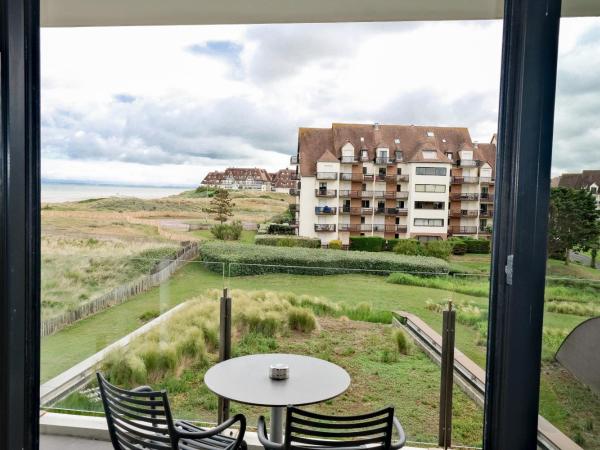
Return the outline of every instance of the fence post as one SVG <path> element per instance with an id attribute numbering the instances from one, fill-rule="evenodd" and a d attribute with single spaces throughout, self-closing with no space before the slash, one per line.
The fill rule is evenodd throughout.
<path id="1" fill-rule="evenodd" d="M 231 310 L 231 299 L 228 294 L 228 288 L 223 288 L 223 296 L 220 300 L 220 322 L 219 357 L 219 361 L 225 361 L 231 357 L 231 323 L 232 319 Z M 222 423 L 229 418 L 229 400 L 219 396 L 218 401 L 218 423 Z"/>
<path id="2" fill-rule="evenodd" d="M 438 445 L 446 450 L 451 446 L 452 424 L 452 408 L 454 356 L 455 332 L 455 324 L 456 312 L 452 308 L 452 301 L 450 300 L 448 304 L 448 309 L 443 312 L 442 346 L 441 361 L 440 405 L 439 428 L 439 438 Z"/>

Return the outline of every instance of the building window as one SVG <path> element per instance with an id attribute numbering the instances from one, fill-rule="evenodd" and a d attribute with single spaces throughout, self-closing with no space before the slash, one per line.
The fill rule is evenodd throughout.
<path id="1" fill-rule="evenodd" d="M 442 193 L 446 192 L 446 185 L 430 184 L 416 184 L 415 186 L 415 190 L 416 192 L 437 193 Z"/>
<path id="2" fill-rule="evenodd" d="M 414 225 L 417 226 L 439 227 L 443 227 L 444 225 L 444 220 L 442 219 L 417 218 L 416 218 L 414 220 Z"/>
<path id="3" fill-rule="evenodd" d="M 386 168 L 379 168 L 379 175 L 381 175 L 385 176 L 386 174 Z"/>
<path id="4" fill-rule="evenodd" d="M 446 155 L 449 160 L 452 160 L 453 158 L 453 156 L 451 152 L 446 152 Z"/>
<path id="5" fill-rule="evenodd" d="M 370 206 L 370 200 L 362 200 L 361 205 L 364 208 L 369 208 Z"/>
<path id="6" fill-rule="evenodd" d="M 363 216 L 361 216 L 361 224 L 365 224 L 365 217 Z"/>
<path id="7" fill-rule="evenodd" d="M 423 159 L 429 159 L 427 160 L 436 159 L 437 157 L 437 152 L 433 150 L 423 150 L 422 153 Z"/>
<path id="8" fill-rule="evenodd" d="M 397 208 L 402 209 L 406 208 L 405 207 L 405 203 L 402 199 L 402 201 L 398 201 L 397 204 Z"/>
<path id="9" fill-rule="evenodd" d="M 594 186 L 595 187 L 591 187 L 590 190 L 590 192 L 594 195 L 596 195 L 598 191 L 598 188 Z"/>
<path id="10" fill-rule="evenodd" d="M 442 176 L 446 176 L 447 174 L 447 168 L 443 167 L 417 167 L 416 170 L 416 175 L 425 175 Z"/>
<path id="11" fill-rule="evenodd" d="M 414 205 L 415 209 L 426 209 L 441 210 L 445 209 L 445 202 L 431 202 L 415 201 Z"/>
<path id="12" fill-rule="evenodd" d="M 398 167 L 397 170 L 397 174 L 400 175 L 402 174 L 402 168 Z"/>
<path id="13" fill-rule="evenodd" d="M 363 175 L 366 175 L 367 173 L 367 167 L 364 167 L 363 165 L 362 170 Z"/>
<path id="14" fill-rule="evenodd" d="M 396 161 L 403 161 L 403 152 L 401 151 L 396 151 L 395 153 Z"/>
<path id="15" fill-rule="evenodd" d="M 363 160 L 367 160 L 368 158 L 368 151 L 366 150 L 361 150 L 361 159 Z"/>
<path id="16" fill-rule="evenodd" d="M 366 184 L 363 183 L 362 186 L 362 190 L 363 192 L 367 190 L 367 188 Z"/>

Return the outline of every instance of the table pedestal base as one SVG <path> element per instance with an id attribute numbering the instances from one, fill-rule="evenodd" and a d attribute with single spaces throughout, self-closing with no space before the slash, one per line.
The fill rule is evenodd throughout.
<path id="1" fill-rule="evenodd" d="M 283 418 L 285 407 L 271 407 L 270 433 L 270 441 L 277 443 L 283 443 Z"/>

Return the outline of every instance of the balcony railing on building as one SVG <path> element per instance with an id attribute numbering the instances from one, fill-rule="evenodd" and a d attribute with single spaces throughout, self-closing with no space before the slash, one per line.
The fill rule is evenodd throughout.
<path id="1" fill-rule="evenodd" d="M 345 164 L 351 164 L 358 163 L 358 159 L 353 155 L 349 156 L 341 156 L 340 161 Z"/>
<path id="2" fill-rule="evenodd" d="M 362 208 L 358 207 L 354 207 L 344 206 L 340 208 L 340 214 L 344 214 L 359 215 L 361 214 Z"/>
<path id="3" fill-rule="evenodd" d="M 385 156 L 386 157 L 380 156 L 382 157 L 376 157 L 375 160 L 375 164 L 380 165 L 384 165 L 393 164 L 395 161 L 395 159 L 391 157 Z"/>
<path id="4" fill-rule="evenodd" d="M 296 188 L 290 188 L 289 193 L 289 195 L 294 196 L 299 196 L 300 194 L 300 189 Z"/>
<path id="5" fill-rule="evenodd" d="M 317 232 L 335 232 L 336 230 L 336 225 L 334 224 L 314 224 L 314 230 Z"/>
<path id="6" fill-rule="evenodd" d="M 486 193 L 481 193 L 480 195 L 480 199 L 482 203 L 493 203 L 494 199 L 494 194 Z"/>
<path id="7" fill-rule="evenodd" d="M 483 218 L 489 218 L 493 217 L 494 210 L 481 210 L 479 214 L 480 217 Z"/>
<path id="8" fill-rule="evenodd" d="M 451 226 L 448 230 L 450 234 L 477 234 L 478 227 L 476 226 Z"/>
<path id="9" fill-rule="evenodd" d="M 338 196 L 337 195 L 337 190 L 324 189 L 318 188 L 320 189 L 315 189 L 315 196 L 320 197 L 329 197 L 329 198 Z"/>
<path id="10" fill-rule="evenodd" d="M 449 212 L 449 216 L 454 218 L 459 217 L 477 217 L 480 211 L 476 210 L 452 210 Z"/>
<path id="11" fill-rule="evenodd" d="M 298 155 L 295 155 L 290 157 L 290 164 L 293 165 L 297 165 L 299 163 L 299 159 Z"/>
<path id="12" fill-rule="evenodd" d="M 452 201 L 471 201 L 478 200 L 479 198 L 479 194 L 475 193 L 458 193 L 454 194 L 450 194 L 452 195 L 450 197 Z"/>
<path id="13" fill-rule="evenodd" d="M 337 173 L 335 172 L 317 172 L 316 178 L 318 179 L 316 180 L 336 180 L 337 178 Z"/>
<path id="14" fill-rule="evenodd" d="M 464 167 L 476 167 L 479 165 L 479 161 L 477 160 L 467 159 L 463 159 L 458 161 L 459 166 Z"/>
<path id="15" fill-rule="evenodd" d="M 492 184 L 494 183 L 494 179 L 490 177 L 480 177 L 480 183 L 483 184 Z"/>
<path id="16" fill-rule="evenodd" d="M 339 224 L 338 229 L 339 231 L 356 232 L 368 232 L 372 231 L 372 225 L 370 224 Z"/>
<path id="17" fill-rule="evenodd" d="M 361 191 L 355 190 L 340 190 L 340 197 L 357 198 L 361 198 Z"/>
<path id="18" fill-rule="evenodd" d="M 315 207 L 315 214 L 318 215 L 335 215 L 337 212 L 337 207 L 321 206 L 323 207 Z"/>
<path id="19" fill-rule="evenodd" d="M 399 174 L 397 175 L 396 176 L 396 180 L 399 182 L 408 182 L 410 178 L 408 174 Z"/>
<path id="20" fill-rule="evenodd" d="M 340 173 L 340 180 L 345 181 L 355 181 L 359 182 L 363 181 L 363 174 L 355 173 Z"/>
<path id="21" fill-rule="evenodd" d="M 453 176 L 451 182 L 452 180 L 452 184 L 475 184 L 479 183 L 479 177 L 469 176 Z"/>
<path id="22" fill-rule="evenodd" d="M 385 209 L 385 213 L 386 215 L 403 216 L 407 216 L 408 212 L 408 210 L 404 208 L 387 208 Z"/>
<path id="23" fill-rule="evenodd" d="M 300 174 L 296 172 L 295 172 L 290 175 L 290 180 L 295 181 L 301 180 L 300 179 Z"/>

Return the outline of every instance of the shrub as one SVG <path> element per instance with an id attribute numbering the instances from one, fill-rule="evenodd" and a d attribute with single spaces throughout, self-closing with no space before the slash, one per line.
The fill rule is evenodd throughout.
<path id="1" fill-rule="evenodd" d="M 490 241 L 485 239 L 474 239 L 468 238 L 463 240 L 467 247 L 467 253 L 480 254 L 490 254 Z"/>
<path id="2" fill-rule="evenodd" d="M 467 245 L 462 239 L 458 238 L 451 238 L 447 240 L 450 242 L 452 246 L 452 254 L 457 255 L 463 255 L 467 253 Z"/>
<path id="3" fill-rule="evenodd" d="M 288 324 L 289 328 L 295 330 L 305 332 L 309 332 L 313 331 L 316 327 L 316 320 L 314 314 L 310 310 L 299 308 L 292 308 L 288 313 Z"/>
<path id="4" fill-rule="evenodd" d="M 318 238 L 312 238 L 293 236 L 285 235 L 281 236 L 275 235 L 257 235 L 255 238 L 255 244 L 267 246 L 288 247 L 321 248 L 321 240 Z"/>
<path id="5" fill-rule="evenodd" d="M 393 338 L 397 349 L 400 354 L 408 355 L 410 348 L 410 344 L 405 334 L 402 330 L 398 329 L 394 331 Z"/>
<path id="6" fill-rule="evenodd" d="M 288 224 L 284 224 L 270 223 L 267 228 L 267 234 L 286 235 L 295 235 L 295 228 Z"/>
<path id="7" fill-rule="evenodd" d="M 446 260 L 448 260 L 452 250 L 452 243 L 442 240 L 437 240 L 435 241 L 429 241 L 424 244 L 424 255 L 427 256 L 439 258 Z"/>
<path id="8" fill-rule="evenodd" d="M 383 238 L 374 236 L 357 236 L 355 237 L 350 237 L 350 250 L 361 251 L 376 252 L 382 252 L 385 240 Z"/>
<path id="9" fill-rule="evenodd" d="M 230 241 L 239 240 L 242 232 L 243 231 L 243 227 L 240 221 L 235 221 L 231 224 L 222 224 L 214 225 L 210 230 L 213 235 L 216 239 Z"/>
<path id="10" fill-rule="evenodd" d="M 407 255 L 413 255 L 417 256 L 419 255 L 423 255 L 423 249 L 419 241 L 412 239 L 400 239 L 396 244 L 394 248 L 394 252 L 398 254 Z"/>
<path id="11" fill-rule="evenodd" d="M 393 238 L 395 239 L 387 239 L 385 242 L 384 247 L 384 251 L 390 251 L 390 252 L 394 251 L 395 248 L 398 242 L 399 242 L 405 239 L 399 239 Z"/>
<path id="12" fill-rule="evenodd" d="M 160 312 L 156 310 L 148 310 L 143 313 L 139 316 L 139 320 L 143 322 L 147 322 L 158 317 L 160 314 Z"/>
<path id="13" fill-rule="evenodd" d="M 329 249 L 340 250 L 342 249 L 342 242 L 339 240 L 331 240 L 330 242 L 329 240 L 328 247 Z"/>
<path id="14" fill-rule="evenodd" d="M 225 269 L 231 276 L 252 275 L 270 273 L 287 273 L 317 275 L 325 275 L 345 273 L 351 273 L 358 270 L 377 272 L 384 274 L 392 272 L 434 273 L 448 273 L 448 262 L 436 258 L 409 256 L 385 253 L 381 253 L 376 255 L 364 252 L 334 252 L 322 249 L 296 248 L 292 251 L 286 248 L 270 247 L 262 247 L 237 243 L 230 243 L 214 241 L 209 241 L 200 244 L 200 259 L 205 262 L 220 262 L 226 265 Z M 207 268 L 214 271 L 222 272 L 223 268 L 220 264 L 207 264 Z"/>

